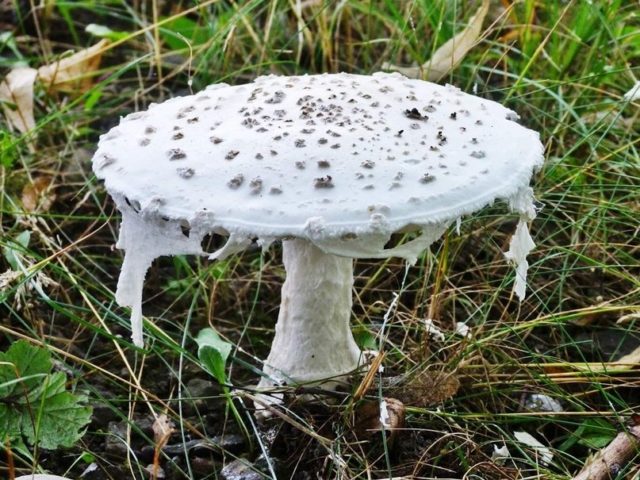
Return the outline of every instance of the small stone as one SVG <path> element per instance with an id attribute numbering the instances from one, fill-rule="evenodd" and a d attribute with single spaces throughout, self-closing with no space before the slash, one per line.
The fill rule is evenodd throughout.
<path id="1" fill-rule="evenodd" d="M 261 480 L 264 478 L 262 474 L 253 469 L 251 463 L 246 460 L 239 458 L 225 465 L 220 472 L 220 478 L 223 480 Z"/>
<path id="2" fill-rule="evenodd" d="M 182 407 L 185 415 L 203 415 L 210 411 L 214 411 L 221 406 L 224 401 L 220 399 L 220 394 L 221 390 L 219 385 L 208 380 L 202 379 L 196 377 L 189 380 L 186 384 L 183 395 Z"/>

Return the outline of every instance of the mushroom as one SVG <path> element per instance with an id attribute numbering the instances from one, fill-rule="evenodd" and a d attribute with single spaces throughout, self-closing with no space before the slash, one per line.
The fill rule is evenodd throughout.
<path id="1" fill-rule="evenodd" d="M 101 139 L 92 164 L 123 216 L 117 247 L 126 251 L 115 298 L 120 305 L 130 306 L 134 344 L 142 347 L 142 284 L 152 260 L 162 255 L 195 254 L 218 260 L 246 248 L 256 239 L 261 246 L 281 239 L 286 275 L 273 345 L 264 367 L 260 386 L 339 379 L 362 364 L 362 355 L 350 331 L 354 258 L 402 257 L 411 263 L 454 222 L 501 198 L 521 217 L 506 256 L 517 264 L 514 292 L 523 299 L 527 268 L 526 257 L 533 245 L 526 223 L 536 216 L 529 180 L 544 158 L 538 134 L 513 121 L 515 114 L 500 104 L 461 92 L 455 87 L 408 79 L 397 73 L 366 76 L 341 73 L 290 77 L 266 76 L 241 86 L 212 85 L 200 93 L 149 106 L 148 111 L 129 115 Z M 215 252 L 205 253 L 200 245 L 204 236 L 212 232 L 228 234 L 227 244 Z M 418 232 L 414 239 L 390 249 L 384 246 L 394 232 Z M 152 127 L 155 139 L 144 147 L 130 139 L 142 137 Z M 178 150 L 172 138 L 175 130 L 185 132 Z M 181 112 L 188 110 L 200 120 L 190 124 Z M 435 98 L 443 108 L 428 108 Z M 409 127 L 419 120 L 420 129 Z M 261 129 L 246 127 L 248 121 Z M 325 141 L 338 136 L 340 142 Z M 298 135 L 304 129 L 304 141 Z"/>

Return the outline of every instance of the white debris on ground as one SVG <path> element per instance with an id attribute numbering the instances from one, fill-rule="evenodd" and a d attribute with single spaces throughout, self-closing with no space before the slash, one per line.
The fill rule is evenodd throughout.
<path id="1" fill-rule="evenodd" d="M 632 88 L 624 94 L 624 100 L 627 101 L 632 101 L 639 100 L 640 98 L 640 81 L 636 81 L 636 82 Z"/>
<path id="2" fill-rule="evenodd" d="M 387 403 L 385 399 L 380 400 L 380 413 L 379 420 L 381 425 L 385 428 L 390 428 L 391 426 L 389 413 Z"/>
<path id="3" fill-rule="evenodd" d="M 431 336 L 437 341 L 445 341 L 445 336 L 443 332 L 437 327 L 432 319 L 425 319 L 425 326 L 427 333 Z"/>
<path id="4" fill-rule="evenodd" d="M 522 432 L 514 432 L 514 436 L 518 442 L 535 450 L 536 454 L 536 459 L 541 465 L 545 466 L 549 465 L 552 461 L 554 456 L 550 448 L 544 445 L 538 440 L 530 434 L 526 432 Z"/>
<path id="5" fill-rule="evenodd" d="M 544 394 L 532 394 L 527 397 L 524 406 L 526 410 L 538 412 L 552 412 L 557 413 L 565 411 L 559 401 Z"/>
<path id="6" fill-rule="evenodd" d="M 456 322 L 455 332 L 456 334 L 465 338 L 470 338 L 471 336 L 471 331 L 470 327 L 465 323 L 467 322 Z"/>
<path id="7" fill-rule="evenodd" d="M 502 447 L 498 447 L 495 443 L 493 446 L 493 451 L 491 456 L 491 460 L 495 463 L 499 465 L 504 465 L 507 459 L 511 458 L 511 455 L 505 443 Z"/>

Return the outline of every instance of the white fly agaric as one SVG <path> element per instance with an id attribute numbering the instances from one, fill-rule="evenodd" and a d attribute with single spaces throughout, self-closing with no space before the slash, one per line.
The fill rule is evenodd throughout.
<path id="1" fill-rule="evenodd" d="M 458 89 L 384 73 L 365 76 L 342 73 L 293 77 L 267 76 L 241 86 L 213 85 L 194 95 L 176 98 L 123 118 L 119 125 L 102 137 L 92 163 L 123 216 L 117 247 L 126 251 L 116 295 L 119 305 L 131 306 L 134 344 L 143 345 L 141 316 L 142 284 L 152 260 L 161 255 L 204 254 L 200 242 L 210 232 L 228 235 L 226 246 L 208 256 L 220 259 L 255 242 L 264 246 L 281 239 L 286 273 L 275 337 L 261 384 L 307 382 L 342 376 L 359 366 L 361 354 L 350 331 L 353 258 L 401 257 L 411 262 L 459 218 L 503 198 L 521 219 L 506 256 L 516 262 L 515 292 L 523 298 L 527 271 L 526 256 L 533 246 L 526 224 L 535 217 L 530 178 L 543 159 L 543 148 L 536 133 L 517 124 L 515 113 L 492 101 L 465 94 Z M 419 232 L 413 240 L 389 249 L 384 248 L 393 232 Z"/>

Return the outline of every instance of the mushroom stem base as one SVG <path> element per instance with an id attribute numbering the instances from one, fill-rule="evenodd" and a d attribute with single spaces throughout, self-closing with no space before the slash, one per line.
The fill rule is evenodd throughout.
<path id="1" fill-rule="evenodd" d="M 265 375 L 257 386 L 268 387 L 275 385 L 310 382 L 336 385 L 342 377 L 358 367 L 361 356 L 350 329 L 350 321 L 352 301 L 353 271 L 352 259 L 325 253 L 307 240 L 295 239 L 283 241 L 283 260 L 287 276 L 282 288 L 281 304 L 271 351 L 263 369 Z"/>

